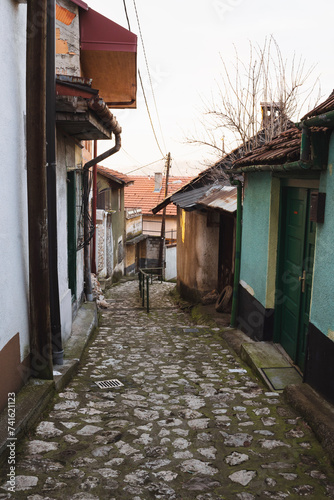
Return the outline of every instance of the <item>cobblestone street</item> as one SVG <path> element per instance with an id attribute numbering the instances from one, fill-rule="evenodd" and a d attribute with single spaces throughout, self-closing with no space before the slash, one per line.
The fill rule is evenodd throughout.
<path id="1" fill-rule="evenodd" d="M 149 315 L 139 306 L 138 281 L 128 281 L 110 289 L 106 297 L 110 306 L 101 313 L 99 332 L 90 345 L 82 367 L 67 388 L 58 395 L 38 426 L 18 450 L 16 466 L 16 493 L 8 492 L 4 477 L 8 472 L 3 467 L 0 494 L 0 499 L 9 498 L 35 500 L 70 499 L 92 500 L 115 499 L 147 500 L 152 499 L 203 500 L 226 499 L 230 500 L 277 499 L 307 497 L 311 499 L 334 498 L 334 474 L 328 458 L 306 423 L 285 403 L 281 395 L 268 391 L 238 359 L 221 337 L 219 328 L 193 324 L 189 316 L 175 306 L 170 296 L 174 284 L 157 283 L 152 286 L 151 303 L 152 309 Z M 125 386 L 111 389 L 100 389 L 94 382 L 118 378 Z"/>

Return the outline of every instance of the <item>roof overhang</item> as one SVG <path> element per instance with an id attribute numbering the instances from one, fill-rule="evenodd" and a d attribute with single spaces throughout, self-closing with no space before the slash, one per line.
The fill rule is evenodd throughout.
<path id="1" fill-rule="evenodd" d="M 73 3 L 86 10 L 90 9 L 89 8 L 87 4 L 81 0 L 71 0 L 72 2 Z"/>
<path id="2" fill-rule="evenodd" d="M 90 110 L 86 98 L 75 96 L 58 95 L 56 98 L 56 124 L 61 127 L 66 134 L 78 140 L 87 140 L 112 139 L 112 133 L 111 129 L 107 128 L 97 114 Z"/>
<path id="3" fill-rule="evenodd" d="M 147 234 L 141 234 L 139 235 L 134 237 L 130 239 L 125 241 L 125 244 L 128 245 L 135 245 L 135 244 L 148 238 L 150 236 Z"/>
<path id="4" fill-rule="evenodd" d="M 83 6 L 80 12 L 81 66 L 83 75 L 93 79 L 93 86 L 98 89 L 107 105 L 113 108 L 136 108 L 137 77 L 137 64 L 136 60 L 137 48 L 137 36 L 89 7 L 87 11 Z M 80 5 L 77 0 L 76 4 Z"/>

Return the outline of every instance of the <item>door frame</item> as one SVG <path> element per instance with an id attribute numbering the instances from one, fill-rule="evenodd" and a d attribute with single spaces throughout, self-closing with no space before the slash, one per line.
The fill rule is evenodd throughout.
<path id="1" fill-rule="evenodd" d="M 307 189 L 309 199 L 309 192 L 312 190 L 319 190 L 319 178 L 313 179 L 303 179 L 289 178 L 287 179 L 281 179 L 280 197 L 280 201 L 278 223 L 277 257 L 276 269 L 275 292 L 275 306 L 274 329 L 274 334 L 273 338 L 274 342 L 281 344 L 281 314 L 279 314 L 279 305 L 277 301 L 277 292 L 280 290 L 281 280 L 282 263 L 281 265 L 283 247 L 282 242 L 283 222 L 282 218 L 285 210 L 284 204 L 283 189 L 290 188 L 296 188 Z M 297 349 L 294 362 L 298 364 L 298 344 L 300 344 L 300 340 L 297 340 Z M 301 316 L 301 309 L 303 301 L 303 297 L 301 295 L 299 315 Z M 300 316 L 299 318 L 298 337 L 300 334 Z M 306 220 L 308 216 L 309 207 L 307 206 Z M 305 233 L 304 244 L 307 236 Z M 307 228 L 307 219 L 305 222 Z"/>

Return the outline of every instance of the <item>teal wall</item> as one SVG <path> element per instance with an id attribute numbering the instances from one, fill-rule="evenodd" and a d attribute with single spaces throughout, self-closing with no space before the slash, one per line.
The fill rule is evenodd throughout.
<path id="1" fill-rule="evenodd" d="M 271 172 L 257 172 L 253 173 L 248 173 L 245 186 L 243 209 L 242 243 L 241 258 L 241 270 L 240 279 L 254 290 L 254 296 L 265 308 L 266 304 L 267 271 L 268 269 L 268 251 L 269 229 L 271 194 L 271 185 L 272 181 Z"/>
<path id="2" fill-rule="evenodd" d="M 334 174 L 333 170 L 334 162 L 334 133 L 332 133 L 329 145 L 328 168 L 321 175 L 319 191 L 326 192 L 325 222 L 317 224 L 316 244 L 315 255 L 314 272 L 312 298 L 310 321 L 321 331 L 325 334 L 330 336 L 334 341 L 334 244 L 334 224 L 333 220 L 334 214 Z"/>

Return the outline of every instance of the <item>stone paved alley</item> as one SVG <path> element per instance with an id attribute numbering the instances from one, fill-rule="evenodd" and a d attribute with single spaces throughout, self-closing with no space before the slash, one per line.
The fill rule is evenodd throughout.
<path id="1" fill-rule="evenodd" d="M 100 500 L 105 499 L 177 499 L 182 500 L 237 499 L 244 500 L 261 499 L 334 498 L 334 473 L 328 459 L 307 424 L 285 404 L 282 396 L 268 391 L 238 359 L 221 338 L 219 329 L 192 324 L 188 315 L 176 307 L 171 300 L 170 291 L 175 285 L 166 283 L 153 285 L 152 310 L 149 316 L 139 305 L 138 282 L 128 281 L 111 289 L 106 297 L 110 302 L 109 308 L 103 311 L 98 334 L 90 346 L 81 369 L 64 391 L 58 395 L 36 429 L 22 445 L 17 456 L 17 485 L 15 493 L 8 493 L 4 478 L 7 471 L 3 470 L 0 498 L 39 500 L 64 499 Z M 99 389 L 95 381 L 118 378 L 125 386 L 115 389 Z"/>

